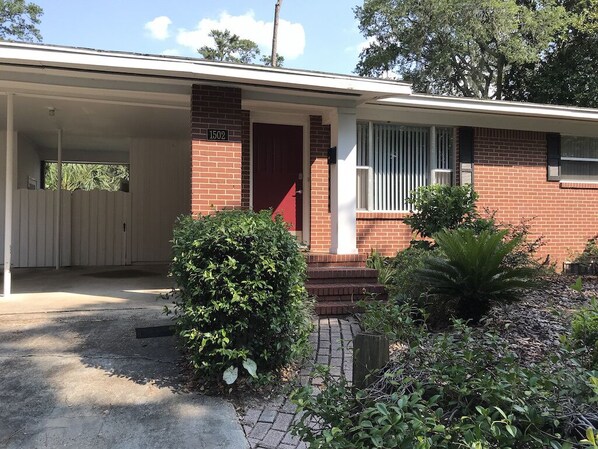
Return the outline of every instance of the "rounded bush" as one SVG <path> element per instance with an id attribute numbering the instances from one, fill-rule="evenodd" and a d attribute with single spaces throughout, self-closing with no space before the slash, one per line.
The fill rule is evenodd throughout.
<path id="1" fill-rule="evenodd" d="M 309 351 L 308 337 L 312 324 L 305 286 L 306 264 L 295 239 L 289 232 L 281 217 L 272 220 L 269 210 L 258 213 L 250 211 L 221 211 L 195 219 L 189 216 L 180 218 L 174 230 L 173 249 L 174 255 L 170 270 L 179 291 L 176 295 L 175 314 L 178 333 L 195 372 L 206 380 L 224 379 L 228 384 L 234 382 L 238 375 L 257 375 L 277 370 Z"/>

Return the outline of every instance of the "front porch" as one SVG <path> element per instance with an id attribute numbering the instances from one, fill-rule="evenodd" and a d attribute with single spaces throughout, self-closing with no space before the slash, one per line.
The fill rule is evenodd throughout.
<path id="1" fill-rule="evenodd" d="M 278 102 L 275 95 L 253 100 L 251 93 L 241 89 L 206 85 L 194 85 L 192 92 L 192 181 L 191 208 L 193 214 L 206 214 L 214 210 L 234 208 L 271 208 L 284 217 L 298 237 L 312 252 L 338 254 L 357 254 L 356 213 L 357 114 L 355 108 L 333 106 L 346 103 L 335 97 L 319 106 L 292 103 L 290 98 Z M 216 131 L 227 138 L 215 139 Z"/>

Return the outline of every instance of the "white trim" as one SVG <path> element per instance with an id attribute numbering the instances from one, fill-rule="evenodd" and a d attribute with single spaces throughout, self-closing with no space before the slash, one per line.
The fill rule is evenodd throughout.
<path id="1" fill-rule="evenodd" d="M 58 129 L 57 134 L 57 183 L 55 207 L 55 234 L 54 238 L 55 262 L 55 268 L 58 270 L 61 264 L 60 258 L 61 242 L 61 235 L 60 231 L 61 227 L 61 213 L 62 209 L 61 205 L 62 193 L 62 168 L 63 160 L 62 162 L 63 154 L 63 133 L 62 129 Z"/>
<path id="2" fill-rule="evenodd" d="M 428 95 L 413 94 L 406 96 L 378 99 L 374 104 L 383 104 L 397 106 L 409 106 L 418 108 L 470 112 L 480 112 L 505 115 L 514 115 L 530 117 L 556 118 L 563 119 L 598 121 L 598 110 L 594 109 L 539 104 L 465 98 L 432 96 Z"/>
<path id="3" fill-rule="evenodd" d="M 7 99 L 6 112 L 7 116 L 6 121 L 6 159 L 5 200 L 4 233 L 4 278 L 3 293 L 5 298 L 10 297 L 11 293 L 11 267 L 12 245 L 12 216 L 13 210 L 12 206 L 13 198 L 13 175 L 14 153 L 15 146 L 14 137 L 14 94 L 8 94 Z"/>
<path id="4" fill-rule="evenodd" d="M 598 162 L 598 158 L 593 158 L 573 157 L 563 157 L 562 155 L 561 160 L 567 161 L 586 162 Z"/>
<path id="5" fill-rule="evenodd" d="M 569 179 L 562 179 L 558 181 L 558 182 L 562 184 L 598 184 L 598 181 L 594 179 L 595 180 L 587 180 L 581 179 L 577 180 Z"/>
<path id="6" fill-rule="evenodd" d="M 358 97 L 363 94 L 369 94 L 373 98 L 380 96 L 411 94 L 410 84 L 397 81 L 374 79 L 343 75 L 250 65 L 214 62 L 197 59 L 153 56 L 130 53 L 122 53 L 63 47 L 54 47 L 41 45 L 3 42 L 0 46 L 0 58 L 6 64 L 27 64 L 33 67 L 44 68 L 48 66 L 64 68 L 94 70 L 105 72 L 116 72 L 190 79 L 200 81 L 211 80 L 258 84 L 269 86 L 306 88 L 326 90 L 341 93 L 353 93 Z"/>

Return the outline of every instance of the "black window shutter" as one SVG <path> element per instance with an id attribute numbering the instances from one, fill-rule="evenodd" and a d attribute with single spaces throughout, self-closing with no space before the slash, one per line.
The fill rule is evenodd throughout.
<path id="1" fill-rule="evenodd" d="M 460 175 L 461 185 L 469 184 L 473 185 L 474 150 L 474 128 L 468 127 L 461 127 L 459 130 L 459 149 L 460 171 Z"/>
<path id="2" fill-rule="evenodd" d="M 560 159 L 561 155 L 561 143 L 560 134 L 556 133 L 549 133 L 546 135 L 547 145 L 547 181 L 559 181 L 561 174 L 561 163 Z"/>

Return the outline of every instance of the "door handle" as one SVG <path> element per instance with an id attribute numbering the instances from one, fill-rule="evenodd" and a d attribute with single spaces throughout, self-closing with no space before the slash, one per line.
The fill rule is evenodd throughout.
<path id="1" fill-rule="evenodd" d="M 301 194 L 304 192 L 301 190 L 296 190 L 295 194 Z"/>

